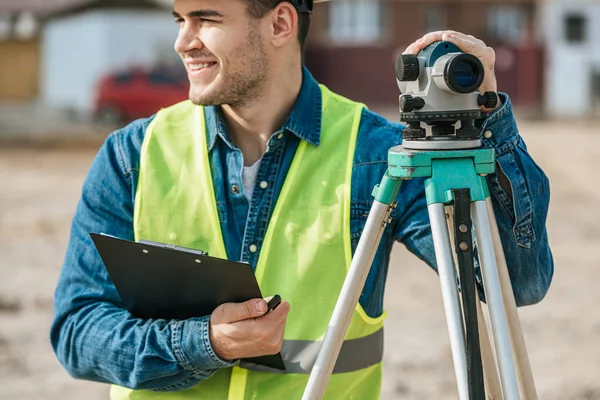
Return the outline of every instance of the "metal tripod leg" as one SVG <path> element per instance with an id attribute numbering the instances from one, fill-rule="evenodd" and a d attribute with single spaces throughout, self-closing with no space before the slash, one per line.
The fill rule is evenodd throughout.
<path id="1" fill-rule="evenodd" d="M 525 400 L 537 400 L 537 393 L 523 335 L 509 275 L 497 224 L 492 203 L 490 197 L 486 201 L 488 215 L 493 241 L 500 282 L 510 333 L 513 351 L 516 362 L 516 370 L 522 397 Z"/>
<path id="2" fill-rule="evenodd" d="M 465 356 L 466 351 L 462 315 L 460 307 L 458 291 L 456 284 L 456 275 L 452 250 L 445 212 L 444 203 L 435 203 L 428 206 L 429 215 L 439 277 L 441 285 L 442 295 L 448 328 L 458 390 L 460 399 L 465 400 L 469 399 L 467 368 Z"/>
<path id="3" fill-rule="evenodd" d="M 302 400 L 317 400 L 323 397 L 357 304 L 385 228 L 389 221 L 392 204 L 398 193 L 401 181 L 391 179 L 386 174 L 380 187 L 375 189 L 378 193 L 369 213 L 366 223 L 340 294 L 335 307 L 322 345 L 312 370 Z"/>
<path id="4" fill-rule="evenodd" d="M 498 371 L 488 332 L 485 318 L 482 309 L 481 302 L 477 302 L 477 308 L 479 329 L 481 350 L 486 390 L 486 395 L 488 400 L 502 400 L 502 395 L 501 386 L 498 374 Z"/>
<path id="5" fill-rule="evenodd" d="M 484 374 L 486 398 L 488 400 L 502 400 L 502 394 L 499 377 L 493 350 L 491 344 L 485 317 L 483 313 L 481 301 L 476 302 L 479 337 L 483 370 Z M 448 225 L 452 243 L 456 241 L 453 233 L 455 224 L 454 217 L 454 206 L 446 206 L 446 216 L 448 220 Z M 454 257 L 455 266 L 459 264 L 455 252 Z M 475 290 L 478 289 L 474 281 Z"/>
<path id="6" fill-rule="evenodd" d="M 506 313 L 500 283 L 489 218 L 485 201 L 475 201 L 471 206 L 480 262 L 492 328 L 503 393 L 506 400 L 520 399 L 518 383 L 516 377 Z"/>

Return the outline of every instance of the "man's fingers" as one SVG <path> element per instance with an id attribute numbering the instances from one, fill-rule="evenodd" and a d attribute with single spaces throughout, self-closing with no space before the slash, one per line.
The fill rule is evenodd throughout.
<path id="1" fill-rule="evenodd" d="M 279 306 L 265 315 L 261 317 L 258 321 L 259 322 L 263 321 L 267 323 L 271 323 L 276 324 L 286 320 L 288 314 L 290 310 L 290 304 L 286 301 L 282 301 Z"/>
<path id="2" fill-rule="evenodd" d="M 468 38 L 475 42 L 479 45 L 483 47 L 487 47 L 486 43 L 482 40 L 477 38 L 472 35 L 467 35 Z"/>
<path id="3" fill-rule="evenodd" d="M 425 35 L 407 47 L 403 53 L 404 54 L 412 54 L 416 55 L 420 51 L 426 47 L 433 42 L 441 40 L 444 31 L 435 31 L 437 32 L 432 32 Z"/>
<path id="4" fill-rule="evenodd" d="M 230 360 L 277 353 L 281 348 L 286 324 L 286 320 L 290 307 L 289 303 L 284 301 L 274 310 L 265 314 L 268 305 L 264 299 L 254 299 L 244 303 L 227 303 L 217 307 L 211 316 L 210 333 L 210 341 L 216 354 L 223 359 Z M 265 307 L 259 311 L 257 306 Z"/>
<path id="5" fill-rule="evenodd" d="M 242 303 L 226 303 L 219 306 L 213 314 L 215 318 L 217 318 L 218 322 L 230 323 L 259 317 L 265 314 L 267 310 L 267 302 L 263 299 L 253 299 Z"/>
<path id="6" fill-rule="evenodd" d="M 456 45 L 465 53 L 473 53 L 476 48 L 477 44 L 472 40 L 465 35 L 461 34 L 460 35 L 448 33 L 443 35 L 442 40 L 450 42 Z"/>
<path id="7" fill-rule="evenodd" d="M 484 42 L 470 35 L 463 34 L 463 33 L 450 30 L 446 31 L 437 31 L 428 33 L 407 47 L 403 53 L 404 54 L 416 54 L 431 44 L 438 41 L 447 41 L 456 44 L 464 53 L 473 53 L 479 48 L 487 48 Z"/>
<path id="8" fill-rule="evenodd" d="M 443 37 L 444 41 L 452 42 L 460 48 L 464 53 L 471 54 L 480 59 L 486 68 L 493 70 L 495 63 L 495 52 L 491 47 L 487 47 L 484 42 L 477 39 L 469 35 L 449 33 L 446 33 Z"/>

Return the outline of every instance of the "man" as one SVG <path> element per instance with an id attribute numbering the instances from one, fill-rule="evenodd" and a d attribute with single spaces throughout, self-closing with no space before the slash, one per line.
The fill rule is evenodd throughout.
<path id="1" fill-rule="evenodd" d="M 71 239 L 55 297 L 55 317 L 50 336 L 58 358 L 70 374 L 78 378 L 112 383 L 111 398 L 220 399 L 300 399 L 311 368 L 294 356 L 294 345 L 309 353 L 322 338 L 372 201 L 371 191 L 386 171 L 388 149 L 401 143 L 402 126 L 390 123 L 360 105 L 321 88 L 302 65 L 301 51 L 308 29 L 310 15 L 281 0 L 175 0 L 173 16 L 180 29 L 175 47 L 187 69 L 191 86 L 188 101 L 166 109 L 149 119 L 139 120 L 109 136 L 90 169 L 72 226 Z M 265 299 L 256 299 L 240 304 L 223 304 L 209 316 L 182 320 L 142 320 L 131 317 L 124 307 L 90 239 L 89 232 L 103 232 L 130 240 L 147 239 L 206 250 L 213 255 L 250 263 L 265 295 L 281 294 L 285 302 L 267 314 Z M 554 270 L 545 227 L 549 198 L 548 180 L 530 157 L 516 127 L 508 96 L 501 95 L 501 105 L 482 124 L 485 146 L 497 149 L 499 172 L 488 177 L 517 303 L 521 306 L 539 302 L 547 292 Z M 327 399 L 374 399 L 379 397 L 382 353 L 383 295 L 390 252 L 394 240 L 399 241 L 435 269 L 435 261 L 422 180 L 417 179 L 404 183 L 355 312 L 346 340 L 361 340 L 361 351 L 339 362 L 329 384 Z M 431 32 L 406 50 L 415 54 L 431 42 L 445 39 L 483 60 L 487 76 L 479 91 L 496 91 L 493 51 L 476 38 L 455 32 Z M 285 375 L 238 366 L 239 359 L 275 353 L 281 350 L 287 365 Z"/>

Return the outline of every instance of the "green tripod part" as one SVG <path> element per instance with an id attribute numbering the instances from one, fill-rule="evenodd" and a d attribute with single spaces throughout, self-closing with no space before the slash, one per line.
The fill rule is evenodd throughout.
<path id="1" fill-rule="evenodd" d="M 406 149 L 401 146 L 397 146 L 389 150 L 388 158 L 389 166 L 381 183 L 374 188 L 373 195 L 377 201 L 386 204 L 391 204 L 396 198 L 401 180 L 423 177 L 428 178 L 425 182 L 426 197 L 428 205 L 435 203 L 450 204 L 454 199 L 452 188 L 469 188 L 471 193 L 471 201 L 482 201 L 489 197 L 489 192 L 484 176 L 495 172 L 495 154 L 493 149 L 444 150 L 426 151 L 417 151 Z"/>

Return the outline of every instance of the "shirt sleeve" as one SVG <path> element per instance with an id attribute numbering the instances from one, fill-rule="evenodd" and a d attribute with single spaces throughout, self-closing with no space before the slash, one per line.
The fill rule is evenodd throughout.
<path id="1" fill-rule="evenodd" d="M 509 97 L 501 92 L 502 106 L 480 124 L 483 136 L 483 147 L 495 149 L 497 165 L 509 181 L 512 191 L 512 197 L 500 184 L 497 173 L 488 175 L 487 180 L 516 301 L 518 306 L 530 305 L 542 301 L 549 288 L 554 271 L 552 254 L 549 245 L 546 226 L 550 195 L 549 180 L 527 151 L 526 145 L 518 130 Z M 422 179 L 403 182 L 398 199 L 399 206 L 397 222 L 394 227 L 394 237 L 405 244 L 407 248 L 435 269 L 436 264 Z M 476 261 L 476 272 L 481 282 L 481 275 L 479 266 Z"/>
<path id="2" fill-rule="evenodd" d="M 114 384 L 128 388 L 162 391 L 173 391 L 191 387 L 214 374 L 217 369 L 234 365 L 218 358 L 209 343 L 209 316 L 184 320 L 143 320 L 132 317 L 124 308 L 121 300 L 91 240 L 90 233 L 107 233 L 124 239 L 133 240 L 133 196 L 137 173 L 137 163 L 130 160 L 139 160 L 139 149 L 147 124 L 138 123 L 111 134 L 96 156 L 83 186 L 82 194 L 73 219 L 68 247 L 54 297 L 54 318 L 50 334 L 51 342 L 58 359 L 70 374 L 77 378 Z"/>

